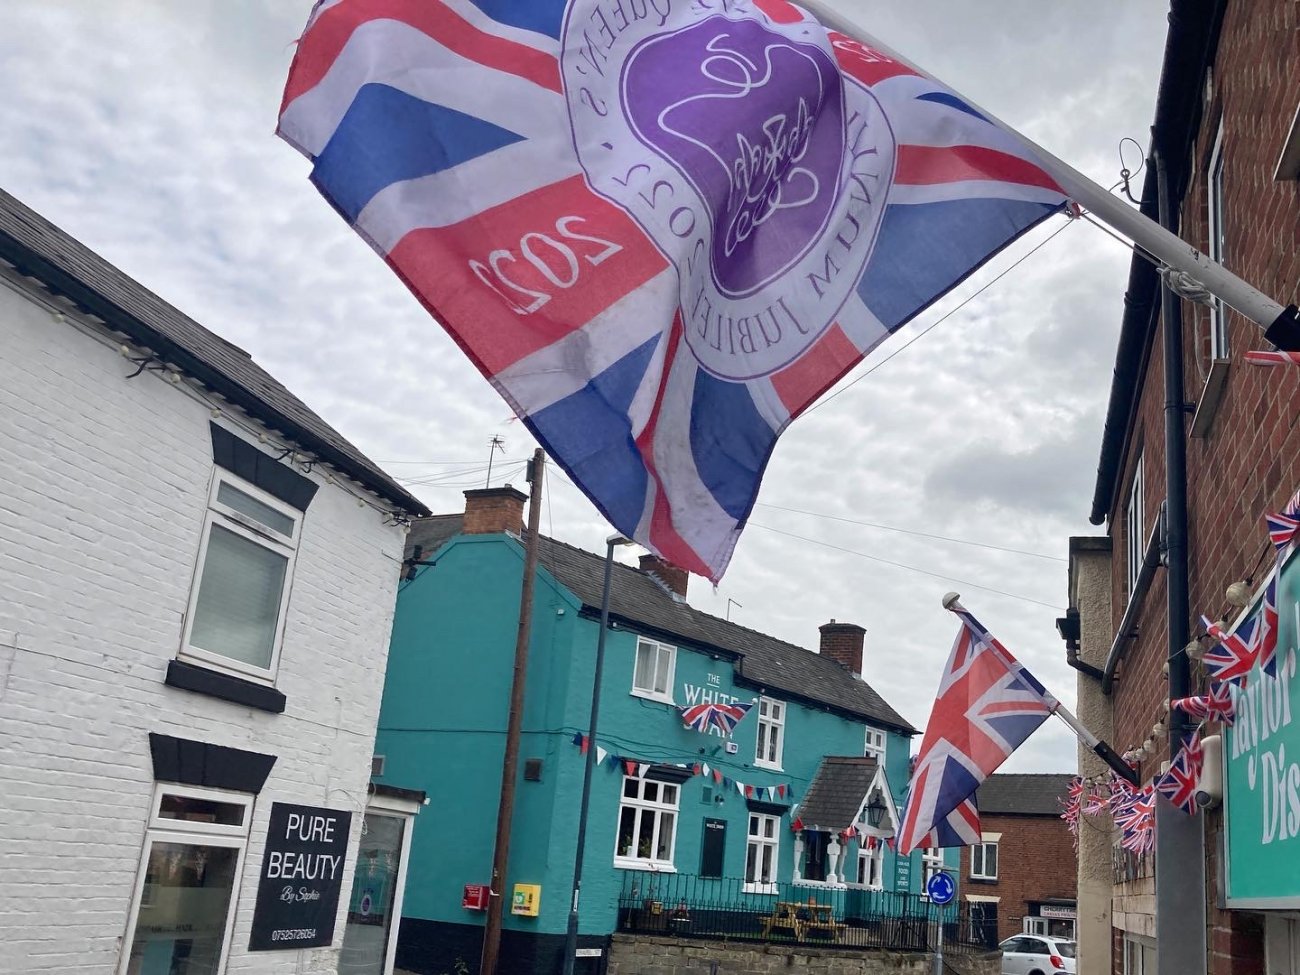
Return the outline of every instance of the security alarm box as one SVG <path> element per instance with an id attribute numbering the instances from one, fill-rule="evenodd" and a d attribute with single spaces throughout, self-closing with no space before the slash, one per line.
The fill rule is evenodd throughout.
<path id="1" fill-rule="evenodd" d="M 727 754 L 738 754 L 738 743 L 731 741 L 725 742 L 725 750 Z"/>

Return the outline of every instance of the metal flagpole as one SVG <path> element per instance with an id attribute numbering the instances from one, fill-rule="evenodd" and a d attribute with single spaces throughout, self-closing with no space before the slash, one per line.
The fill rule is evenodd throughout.
<path id="1" fill-rule="evenodd" d="M 1016 139 L 1035 154 L 1038 165 L 1053 178 L 1072 199 L 1161 263 L 1190 276 L 1206 289 L 1264 329 L 1265 338 L 1283 350 L 1300 351 L 1300 316 L 1295 305 L 1285 307 L 1259 291 L 1173 234 L 983 109 L 961 96 L 973 108 Z M 799 4 L 815 16 L 825 26 L 862 42 L 890 58 L 921 71 L 908 60 L 874 39 L 852 20 L 831 8 L 827 0 L 798 0 Z"/>
<path id="2" fill-rule="evenodd" d="M 1114 772 L 1134 785 L 1139 783 L 1137 772 L 1107 743 L 1101 740 L 1082 724 L 1076 716 L 1049 692 L 1053 703 L 1052 712 L 1066 724 L 1077 737 L 1111 768 Z M 989 632 L 968 609 L 961 604 L 959 594 L 950 591 L 942 599 L 942 606 L 951 612 L 964 614 L 984 632 Z"/>

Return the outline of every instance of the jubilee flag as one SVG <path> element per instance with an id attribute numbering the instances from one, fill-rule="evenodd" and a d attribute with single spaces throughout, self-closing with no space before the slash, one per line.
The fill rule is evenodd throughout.
<path id="1" fill-rule="evenodd" d="M 312 162 L 311 182 L 441 324 L 542 445 L 616 528 L 672 563 L 717 581 L 728 564 L 780 432 L 868 352 L 1016 238 L 1069 203 L 1032 148 L 938 81 L 869 42 L 829 30 L 800 7 L 780 0 L 717 3 L 641 0 L 321 0 L 310 15 L 287 80 L 277 132 Z"/>

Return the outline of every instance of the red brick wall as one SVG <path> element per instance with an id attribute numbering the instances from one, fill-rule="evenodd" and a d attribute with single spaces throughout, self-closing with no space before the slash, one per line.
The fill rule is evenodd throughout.
<path id="1" fill-rule="evenodd" d="M 1022 931 L 1022 919 L 1027 914 L 1029 902 L 1053 898 L 1075 899 L 1077 889 L 1077 866 L 1073 842 L 1065 823 L 1057 816 L 1005 816 L 981 814 L 981 830 L 985 833 L 1001 833 L 998 854 L 998 878 L 995 882 L 971 880 L 971 850 L 965 847 L 961 852 L 960 880 L 963 895 L 994 896 L 1001 898 L 998 904 L 998 937 L 1002 940 Z"/>
<path id="2" fill-rule="evenodd" d="M 1272 181 L 1284 138 L 1300 101 L 1300 5 L 1292 0 L 1229 0 L 1193 160 L 1193 171 L 1182 209 L 1182 235 L 1202 250 L 1207 249 L 1206 171 L 1221 119 L 1224 129 L 1226 266 L 1283 304 L 1296 302 L 1300 286 L 1300 183 Z M 1226 391 L 1209 437 L 1188 440 L 1190 586 L 1194 633 L 1199 612 L 1217 616 L 1226 609 L 1225 586 L 1254 573 L 1267 548 L 1261 515 L 1281 505 L 1300 483 L 1300 371 L 1248 367 L 1241 358 L 1246 350 L 1267 347 L 1257 327 L 1231 312 L 1229 344 L 1232 359 Z M 1166 646 L 1166 599 L 1163 573 L 1158 573 L 1140 620 L 1141 633 L 1123 662 L 1115 695 L 1116 747 L 1125 751 L 1146 738 L 1168 689 L 1161 672 Z M 1158 338 L 1146 367 L 1131 449 L 1110 516 L 1117 552 L 1122 552 L 1122 522 L 1134 460 L 1145 443 L 1147 532 L 1163 497 L 1163 385 Z M 1257 917 L 1215 909 L 1215 833 L 1223 823 L 1218 812 L 1206 815 L 1210 971 L 1215 975 L 1262 973 L 1262 931 Z M 1185 381 L 1188 400 L 1199 399 L 1208 352 L 1208 310 L 1184 302 Z M 1114 560 L 1115 625 L 1124 611 L 1124 558 Z M 1157 771 L 1163 754 L 1142 766 L 1144 780 Z M 1193 667 L 1193 691 L 1203 685 L 1203 675 Z"/>

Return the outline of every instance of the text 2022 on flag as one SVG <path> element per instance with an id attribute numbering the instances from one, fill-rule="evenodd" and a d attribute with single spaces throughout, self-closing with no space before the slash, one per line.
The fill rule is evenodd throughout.
<path id="1" fill-rule="evenodd" d="M 1021 143 L 933 79 L 859 41 L 827 30 L 796 6 L 777 0 L 323 0 L 313 11 L 287 82 L 278 132 L 314 162 L 313 183 L 434 314 L 550 453 L 618 529 L 683 568 L 717 579 L 726 567 L 779 432 L 867 352 L 1017 236 L 1066 204 L 1065 195 Z"/>

